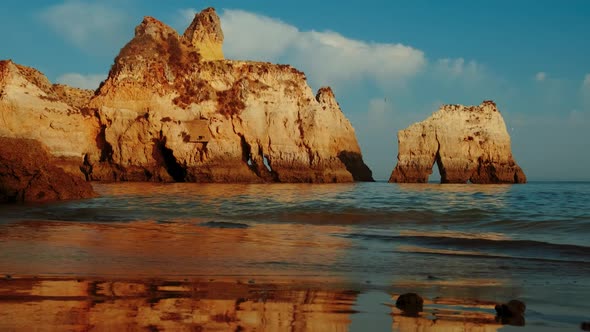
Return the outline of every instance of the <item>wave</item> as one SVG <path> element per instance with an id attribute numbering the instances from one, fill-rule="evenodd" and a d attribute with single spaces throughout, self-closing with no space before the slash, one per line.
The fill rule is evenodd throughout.
<path id="1" fill-rule="evenodd" d="M 578 262 L 590 262 L 590 247 L 581 245 L 554 243 L 532 240 L 512 239 L 502 234 L 488 233 L 475 234 L 459 232 L 428 232 L 406 231 L 396 235 L 388 235 L 364 233 L 351 233 L 338 235 L 346 238 L 371 241 L 386 241 L 398 246 L 413 245 L 422 251 L 435 250 L 439 253 L 459 253 L 474 256 L 519 257 L 534 259 L 548 259 L 561 261 L 565 258 Z"/>
<path id="2" fill-rule="evenodd" d="M 434 249 L 412 246 L 400 246 L 395 249 L 396 252 L 431 255 L 452 256 L 459 256 L 482 259 L 506 259 L 523 260 L 547 262 L 557 262 L 561 263 L 565 262 L 574 263 L 586 263 L 590 264 L 590 261 L 580 260 L 575 260 L 560 258 L 534 257 L 528 256 L 516 256 L 497 254 L 478 252 L 480 251 L 438 249 Z"/>

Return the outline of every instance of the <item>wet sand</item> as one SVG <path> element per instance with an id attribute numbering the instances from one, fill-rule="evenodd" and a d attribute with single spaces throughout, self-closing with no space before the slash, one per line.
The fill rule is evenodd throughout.
<path id="1" fill-rule="evenodd" d="M 397 295 L 379 291 L 353 287 L 337 280 L 302 278 L 298 280 L 242 279 L 233 278 L 178 280 L 32 277 L 14 277 L 0 279 L 0 330 L 21 331 L 37 330 L 100 331 L 106 330 L 129 331 L 141 330 L 152 331 L 346 331 L 350 330 L 437 331 L 497 331 L 502 325 L 496 320 L 493 308 L 494 303 L 444 298 L 425 301 L 425 312 L 415 317 L 406 316 L 394 306 Z M 376 305 L 378 313 L 371 308 Z"/>
<path id="2" fill-rule="evenodd" d="M 298 224 L 268 225 L 253 227 L 239 224 L 196 221 L 192 223 L 166 223 L 144 222 L 122 223 L 85 223 L 54 221 L 23 221 L 0 227 L 0 331 L 63 331 L 308 331 L 400 331 L 404 332 L 483 331 L 511 330 L 497 316 L 493 306 L 525 292 L 523 285 L 516 284 L 505 276 L 461 278 L 420 277 L 409 273 L 408 262 L 400 261 L 396 274 L 383 276 L 359 271 L 343 272 L 348 263 L 338 269 L 335 262 L 347 258 L 346 252 L 353 244 L 348 240 L 330 234 L 339 232 L 341 227 L 332 225 L 310 228 Z M 412 291 L 424 296 L 424 310 L 417 315 L 404 313 L 394 306 L 398 295 Z M 531 324 L 516 328 L 521 331 L 573 331 L 569 312 L 558 312 L 556 320 L 569 321 L 569 325 L 552 322 L 548 327 L 539 317 Z M 553 311 L 542 302 L 535 310 Z M 538 287 L 539 291 L 550 293 L 545 284 Z M 425 264 L 425 261 L 414 261 L 410 264 Z"/>
<path id="3" fill-rule="evenodd" d="M 500 213 L 514 215 L 497 196 L 507 194 L 493 190 L 489 196 L 455 187 L 432 196 L 403 188 L 382 187 L 380 196 L 356 186 L 244 186 L 119 184 L 97 186 L 102 196 L 93 200 L 44 205 L 0 206 L 0 331 L 372 331 L 428 332 L 433 331 L 579 331 L 581 322 L 589 320 L 590 250 L 582 240 L 586 224 L 576 225 L 552 216 L 550 225 L 575 229 L 574 245 L 523 240 L 501 228 L 477 227 L 473 224 Z M 445 194 L 444 204 L 456 199 L 462 204 L 471 199 L 474 207 L 486 203 L 490 211 L 468 209 L 459 213 L 413 207 Z M 495 305 L 514 299 L 525 301 L 527 309 L 520 326 L 505 325 L 511 321 L 496 317 Z M 399 294 L 415 292 L 424 298 L 423 310 L 418 314 L 404 313 L 395 306 Z M 393 202 L 408 202 L 408 209 L 383 213 Z M 506 222 L 510 226 L 526 227 L 524 232 L 530 232 L 533 222 Z M 355 206 L 365 192 L 367 208 Z M 548 232 L 542 219 L 539 233 Z"/>

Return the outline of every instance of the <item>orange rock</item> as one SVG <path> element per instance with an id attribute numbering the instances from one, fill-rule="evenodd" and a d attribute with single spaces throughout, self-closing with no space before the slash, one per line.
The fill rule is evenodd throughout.
<path id="1" fill-rule="evenodd" d="M 66 173 L 63 169 L 54 166 L 54 162 L 44 147 L 37 141 L 26 139 L 4 138 L 0 136 L 0 203 L 13 202 L 42 202 L 73 199 L 87 198 L 95 196 L 92 186 L 83 180 Z"/>
<path id="2" fill-rule="evenodd" d="M 398 162 L 391 176 L 389 181 L 405 183 L 418 182 L 427 182 L 436 161 L 441 175 L 441 183 L 465 183 L 469 181 L 473 183 L 526 183 L 526 177 L 523 171 L 514 161 L 511 150 L 511 142 L 503 118 L 492 101 L 484 101 L 480 106 L 445 105 L 426 120 L 414 124 L 398 133 Z"/>

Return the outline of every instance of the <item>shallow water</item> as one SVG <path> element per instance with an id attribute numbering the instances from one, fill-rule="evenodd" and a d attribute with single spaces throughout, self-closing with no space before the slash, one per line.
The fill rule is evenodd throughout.
<path id="1" fill-rule="evenodd" d="M 28 276 L 125 279 L 200 280 L 223 277 L 238 280 L 264 280 L 273 285 L 278 281 L 296 284 L 309 279 L 328 281 L 334 292 L 356 292 L 350 303 L 333 330 L 361 330 L 369 324 L 377 330 L 414 331 L 420 328 L 426 331 L 470 330 L 475 331 L 524 329 L 520 327 L 503 326 L 494 320 L 493 303 L 519 299 L 527 304 L 525 329 L 532 331 L 578 331 L 580 322 L 590 319 L 590 205 L 590 183 L 531 183 L 524 185 L 463 185 L 362 183 L 325 185 L 293 184 L 252 185 L 119 183 L 115 184 L 93 184 L 102 197 L 89 200 L 42 205 L 0 206 L 0 273 L 16 276 Z M 420 318 L 404 316 L 392 308 L 397 294 L 416 291 L 428 300 Z M 0 308 L 4 304 L 0 285 Z"/>

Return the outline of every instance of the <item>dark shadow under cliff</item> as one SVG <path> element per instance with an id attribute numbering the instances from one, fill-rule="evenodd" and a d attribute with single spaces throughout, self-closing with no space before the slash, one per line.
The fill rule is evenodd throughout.
<path id="1" fill-rule="evenodd" d="M 369 168 L 364 162 L 360 153 L 348 151 L 342 151 L 338 153 L 338 157 L 345 166 L 348 172 L 350 172 L 353 177 L 354 181 L 371 182 L 375 182 L 372 176 L 372 172 Z"/>

